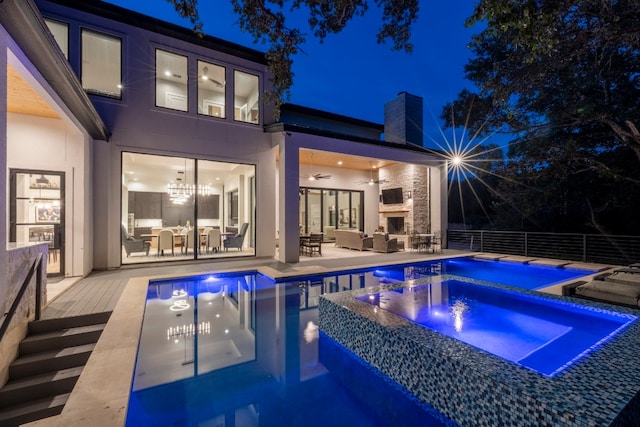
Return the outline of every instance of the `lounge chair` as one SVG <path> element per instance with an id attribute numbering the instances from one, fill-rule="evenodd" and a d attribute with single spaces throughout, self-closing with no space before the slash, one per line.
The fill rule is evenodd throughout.
<path id="1" fill-rule="evenodd" d="M 373 233 L 373 251 L 385 253 L 394 252 L 398 252 L 398 242 L 397 238 L 389 238 L 389 235 L 386 233 Z"/>
<path id="2" fill-rule="evenodd" d="M 627 266 L 629 267 L 624 267 L 616 269 L 613 272 L 614 274 L 619 273 L 640 274 L 640 263 L 634 263 Z"/>
<path id="3" fill-rule="evenodd" d="M 131 253 L 143 252 L 148 256 L 150 248 L 150 243 L 151 242 L 139 239 L 136 239 L 128 234 L 124 225 L 121 223 L 121 233 L 122 245 L 126 252 L 127 257 L 129 257 Z"/>
<path id="4" fill-rule="evenodd" d="M 564 296 L 571 296 L 591 300 L 640 309 L 640 275 L 621 272 L 618 273 L 606 274 L 597 275 L 592 281 L 577 281 L 563 287 L 562 291 Z"/>
<path id="5" fill-rule="evenodd" d="M 238 234 L 228 238 L 223 241 L 223 245 L 226 252 L 230 248 L 236 248 L 242 252 L 242 247 L 243 243 L 248 227 L 249 223 L 243 223 L 243 224 Z"/>

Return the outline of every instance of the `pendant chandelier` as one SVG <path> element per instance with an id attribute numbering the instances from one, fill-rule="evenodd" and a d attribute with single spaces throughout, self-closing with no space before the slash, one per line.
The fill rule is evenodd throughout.
<path id="1" fill-rule="evenodd" d="M 185 170 L 176 172 L 178 173 L 178 175 L 175 182 L 170 182 L 167 188 L 167 192 L 172 203 L 180 205 L 185 204 L 196 192 L 196 185 L 186 183 L 185 173 L 186 169 L 186 158 L 185 161 Z M 211 186 L 207 184 L 208 185 L 197 185 L 197 195 L 208 196 L 212 194 L 213 190 Z"/>

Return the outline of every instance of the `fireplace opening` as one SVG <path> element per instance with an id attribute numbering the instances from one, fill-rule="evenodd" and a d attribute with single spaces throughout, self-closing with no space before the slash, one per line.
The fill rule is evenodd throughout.
<path id="1" fill-rule="evenodd" d="M 404 217 L 388 217 L 387 220 L 387 229 L 389 234 L 405 234 L 404 223 Z"/>

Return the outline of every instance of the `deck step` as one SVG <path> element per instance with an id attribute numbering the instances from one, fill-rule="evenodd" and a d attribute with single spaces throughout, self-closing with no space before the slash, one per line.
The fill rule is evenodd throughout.
<path id="1" fill-rule="evenodd" d="M 77 346 L 67 347 L 60 349 L 30 354 L 20 357 L 13 362 L 9 367 L 9 378 L 16 379 L 24 378 L 28 376 L 42 374 L 54 370 L 60 370 L 78 366 L 84 366 L 95 347 L 95 343 L 90 343 Z"/>
<path id="2" fill-rule="evenodd" d="M 67 347 L 93 343 L 96 343 L 106 324 L 94 324 L 92 325 L 82 326 L 30 335 L 25 338 L 19 345 L 19 354 L 22 356 L 35 353 L 55 350 Z"/>
<path id="3" fill-rule="evenodd" d="M 16 405 L 30 400 L 44 398 L 48 396 L 62 394 L 71 392 L 83 369 L 83 366 L 54 371 L 15 380 L 10 380 L 0 391 L 0 408 L 5 408 L 12 405 Z"/>
<path id="4" fill-rule="evenodd" d="M 29 322 L 29 335 L 33 335 L 65 329 L 96 324 L 106 324 L 110 317 L 111 312 L 102 312 L 84 315 L 51 319 L 47 319 Z"/>
<path id="5" fill-rule="evenodd" d="M 64 393 L 57 395 L 49 396 L 45 398 L 34 400 L 24 404 L 15 405 L 4 409 L 0 409 L 0 426 L 5 427 L 11 427 L 18 426 L 22 424 L 60 414 L 71 393 Z"/>
<path id="6" fill-rule="evenodd" d="M 0 427 L 12 427 L 53 416 L 61 413 L 110 316 L 110 312 L 71 317 L 29 322 L 29 334 L 19 345 L 19 357 L 10 364 L 8 374 L 9 380 L 0 390 Z"/>

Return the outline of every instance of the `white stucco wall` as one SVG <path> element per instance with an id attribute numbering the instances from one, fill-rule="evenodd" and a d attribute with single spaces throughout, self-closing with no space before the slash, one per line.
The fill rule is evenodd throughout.
<path id="1" fill-rule="evenodd" d="M 93 255 L 91 247 L 92 235 L 91 175 L 90 171 L 92 147 L 92 140 L 44 78 L 7 34 L 3 33 L 2 40 L 7 43 L 6 60 L 12 67 L 59 117 L 59 119 L 46 118 L 14 113 L 1 114 L 6 121 L 5 144 L 6 162 L 3 188 L 5 192 L 4 197 L 8 201 L 8 177 L 10 168 L 50 170 L 64 172 L 66 192 L 65 201 L 66 224 L 65 235 L 65 276 L 84 276 L 92 270 L 93 262 Z M 8 234 L 8 202 L 3 212 L 5 225 L 2 229 L 3 237 L 2 241 L 7 242 Z M 6 95 L 0 98 L 2 109 L 6 111 Z M 6 73 L 6 64 L 2 72 Z"/>
<path id="2" fill-rule="evenodd" d="M 85 254 L 88 238 L 87 234 L 91 220 L 88 195 L 84 190 L 90 186 L 90 178 L 88 174 L 88 144 L 77 130 L 70 128 L 62 120 L 8 113 L 7 138 L 8 168 L 43 170 L 65 172 L 65 276 L 83 276 L 91 271 L 90 253 Z"/>

